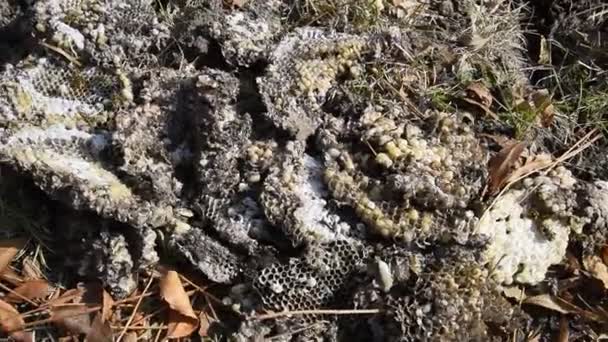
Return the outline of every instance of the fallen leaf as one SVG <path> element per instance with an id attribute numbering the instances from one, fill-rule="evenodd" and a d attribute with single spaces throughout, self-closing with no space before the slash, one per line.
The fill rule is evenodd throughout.
<path id="1" fill-rule="evenodd" d="M 85 339 L 86 342 L 113 342 L 113 334 L 112 329 L 108 322 L 104 322 L 100 313 L 98 313 L 95 317 L 92 323 L 91 328 L 88 333 Z"/>
<path id="2" fill-rule="evenodd" d="M 138 338 L 137 334 L 134 332 L 129 332 L 125 334 L 122 340 L 124 342 L 137 342 Z"/>
<path id="3" fill-rule="evenodd" d="M 512 170 L 512 168 L 526 147 L 526 142 L 515 142 L 503 148 L 494 156 L 490 160 L 488 164 L 489 173 L 488 188 L 490 195 L 495 194 L 506 182 Z"/>
<path id="4" fill-rule="evenodd" d="M 599 256 L 592 255 L 584 258 L 583 261 L 584 268 L 593 275 L 596 279 L 601 280 L 603 284 L 605 289 L 608 289 L 608 267 Z"/>
<path id="5" fill-rule="evenodd" d="M 14 287 L 16 287 L 22 284 L 24 280 L 10 267 L 7 267 L 0 275 L 0 279 L 8 283 Z"/>
<path id="6" fill-rule="evenodd" d="M 25 324 L 24 320 L 16 309 L 10 304 L 0 299 L 0 331 L 7 333 L 10 336 L 16 339 L 19 338 L 20 341 L 27 341 L 27 333 L 23 331 Z"/>
<path id="7" fill-rule="evenodd" d="M 65 304 L 71 302 L 80 302 L 82 298 L 83 294 L 84 291 L 80 289 L 69 289 L 62 294 L 57 298 L 49 302 L 48 304 L 52 306 L 53 305 L 58 305 Z"/>
<path id="8" fill-rule="evenodd" d="M 491 94 L 489 90 L 483 83 L 479 82 L 472 82 L 465 90 L 467 97 L 471 99 L 478 102 L 485 107 L 488 108 L 492 105 L 493 100 L 493 96 Z"/>
<path id="9" fill-rule="evenodd" d="M 601 257 L 604 263 L 608 265 L 608 245 L 604 245 L 602 249 L 601 250 Z"/>
<path id="10" fill-rule="evenodd" d="M 114 304 L 114 301 L 110 294 L 104 289 L 102 295 L 103 296 L 102 303 L 102 321 L 106 321 L 110 320 L 112 313 L 112 308 Z"/>
<path id="11" fill-rule="evenodd" d="M 525 163 L 520 167 L 516 168 L 506 179 L 504 182 L 504 185 L 516 180 L 521 177 L 544 169 L 552 164 L 553 162 L 551 155 L 547 154 L 540 154 L 527 159 Z"/>
<path id="12" fill-rule="evenodd" d="M 569 324 L 568 320 L 566 316 L 561 316 L 560 323 L 559 335 L 557 341 L 558 342 L 568 342 L 569 340 Z"/>
<path id="13" fill-rule="evenodd" d="M 574 305 L 567 302 L 557 297 L 552 296 L 548 294 L 539 295 L 526 298 L 523 303 L 538 306 L 554 311 L 564 314 L 579 313 L 583 310 Z"/>
<path id="14" fill-rule="evenodd" d="M 6 298 L 7 302 L 16 303 L 20 303 L 24 301 L 23 297 L 24 297 L 30 300 L 37 300 L 46 298 L 50 292 L 50 286 L 47 281 L 43 280 L 28 280 L 14 290 L 14 292 L 22 296 L 19 296 L 10 292 Z"/>
<path id="15" fill-rule="evenodd" d="M 551 63 L 551 54 L 550 49 L 551 45 L 550 44 L 547 40 L 544 35 L 541 35 L 539 58 L 538 63 L 541 64 L 545 64 L 550 65 Z"/>
<path id="16" fill-rule="evenodd" d="M 177 272 L 171 270 L 164 273 L 160 281 L 160 292 L 161 296 L 168 304 L 170 308 L 169 315 L 168 331 L 167 338 L 179 338 L 189 336 L 195 331 L 198 326 L 198 319 L 193 310 L 189 298 L 184 289 Z"/>
<path id="17" fill-rule="evenodd" d="M 0 241 L 0 273 L 3 273 L 18 252 L 26 246 L 27 240 L 23 239 L 10 239 L 8 240 L 4 240 Z"/>
<path id="18" fill-rule="evenodd" d="M 177 272 L 171 270 L 166 272 L 160 281 L 160 292 L 161 296 L 169 305 L 171 309 L 185 316 L 197 319 L 197 317 L 192 308 L 189 297 L 184 289 Z"/>
<path id="19" fill-rule="evenodd" d="M 550 93 L 545 89 L 541 89 L 539 90 L 535 90 L 532 94 L 532 99 L 536 112 L 540 114 L 540 122 L 542 126 L 546 128 L 551 126 L 554 120 L 555 109 L 552 103 L 552 99 Z"/>
<path id="20" fill-rule="evenodd" d="M 167 338 L 173 339 L 176 338 L 180 338 L 190 336 L 197 329 L 198 325 L 198 319 L 183 315 L 176 311 L 170 309 L 169 316 Z"/>
<path id="21" fill-rule="evenodd" d="M 63 304 L 59 306 L 50 306 L 50 319 L 59 326 L 74 334 L 88 334 L 92 328 L 92 324 L 89 313 L 89 309 L 86 305 L 78 304 Z"/>
<path id="22" fill-rule="evenodd" d="M 210 326 L 215 322 L 215 319 L 210 316 L 207 312 L 203 311 L 202 311 L 199 316 L 200 325 L 199 328 L 198 333 L 200 337 L 207 337 Z"/>

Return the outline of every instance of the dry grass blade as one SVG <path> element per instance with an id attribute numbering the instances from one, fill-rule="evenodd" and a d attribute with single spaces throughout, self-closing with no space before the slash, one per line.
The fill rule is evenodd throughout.
<path id="1" fill-rule="evenodd" d="M 514 165 L 523 152 L 526 147 L 526 142 L 515 142 L 505 147 L 497 154 L 490 159 L 488 166 L 489 170 L 488 191 L 491 196 L 503 187 L 506 183 Z"/>
<path id="2" fill-rule="evenodd" d="M 46 298 L 50 292 L 50 286 L 46 280 L 30 280 L 25 282 L 14 290 L 14 292 L 9 294 L 6 298 L 7 301 L 13 303 L 20 303 L 26 300 L 26 299 L 32 301 Z"/>
<path id="3" fill-rule="evenodd" d="M 15 256 L 19 251 L 25 247 L 27 240 L 25 239 L 11 239 L 7 240 L 0 241 L 0 273 L 4 272 L 7 268 Z"/>

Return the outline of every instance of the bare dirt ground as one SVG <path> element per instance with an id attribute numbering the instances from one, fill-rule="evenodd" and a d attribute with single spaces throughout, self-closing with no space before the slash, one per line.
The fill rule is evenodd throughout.
<path id="1" fill-rule="evenodd" d="M 608 6 L 601 1 L 411 0 L 7 0 L 0 5 L 0 336 L 19 341 L 157 341 L 169 339 L 223 341 L 593 341 L 608 338 L 608 167 L 606 131 L 608 104 Z"/>

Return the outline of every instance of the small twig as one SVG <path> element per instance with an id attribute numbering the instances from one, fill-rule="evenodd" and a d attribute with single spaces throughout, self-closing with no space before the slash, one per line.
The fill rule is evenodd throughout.
<path id="1" fill-rule="evenodd" d="M 144 297 L 140 297 L 137 302 L 130 317 L 125 326 L 118 337 L 116 341 L 120 342 L 123 337 L 127 331 L 128 328 L 134 318 L 135 315 Z M 150 277 L 147 284 L 142 293 L 146 293 L 152 283 L 152 282 L 154 278 L 155 277 L 151 276 Z"/>
<path id="2" fill-rule="evenodd" d="M 351 309 L 349 310 L 310 310 L 288 311 L 279 312 L 259 315 L 256 315 L 249 318 L 251 320 L 256 320 L 256 321 L 272 319 L 286 316 L 309 315 L 354 315 L 377 314 L 383 312 L 378 309 Z"/>

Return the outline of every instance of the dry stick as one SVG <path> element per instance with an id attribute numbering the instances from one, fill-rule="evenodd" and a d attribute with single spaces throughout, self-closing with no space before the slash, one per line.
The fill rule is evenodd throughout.
<path id="1" fill-rule="evenodd" d="M 352 309 L 350 310 L 310 310 L 288 311 L 266 314 L 258 315 L 248 318 L 251 320 L 259 321 L 262 320 L 272 319 L 285 316 L 304 315 L 354 315 L 373 314 L 377 314 L 383 312 L 379 309 Z"/>
<path id="2" fill-rule="evenodd" d="M 154 342 L 158 342 L 160 339 L 161 334 L 164 329 L 159 329 L 156 335 Z"/>
<path id="3" fill-rule="evenodd" d="M 30 299 L 26 297 L 19 293 L 18 293 L 4 285 L 5 284 L 0 283 L 0 288 L 10 293 L 31 304 L 38 307 L 39 305 Z"/>
<path id="4" fill-rule="evenodd" d="M 137 302 L 129 319 L 126 324 L 124 328 L 121 332 L 116 341 L 119 342 L 121 341 L 133 319 L 140 305 L 143 300 L 143 297 L 140 297 Z M 151 276 L 150 277 L 147 284 L 143 291 L 144 294 L 149 288 L 154 278 L 155 277 Z"/>

